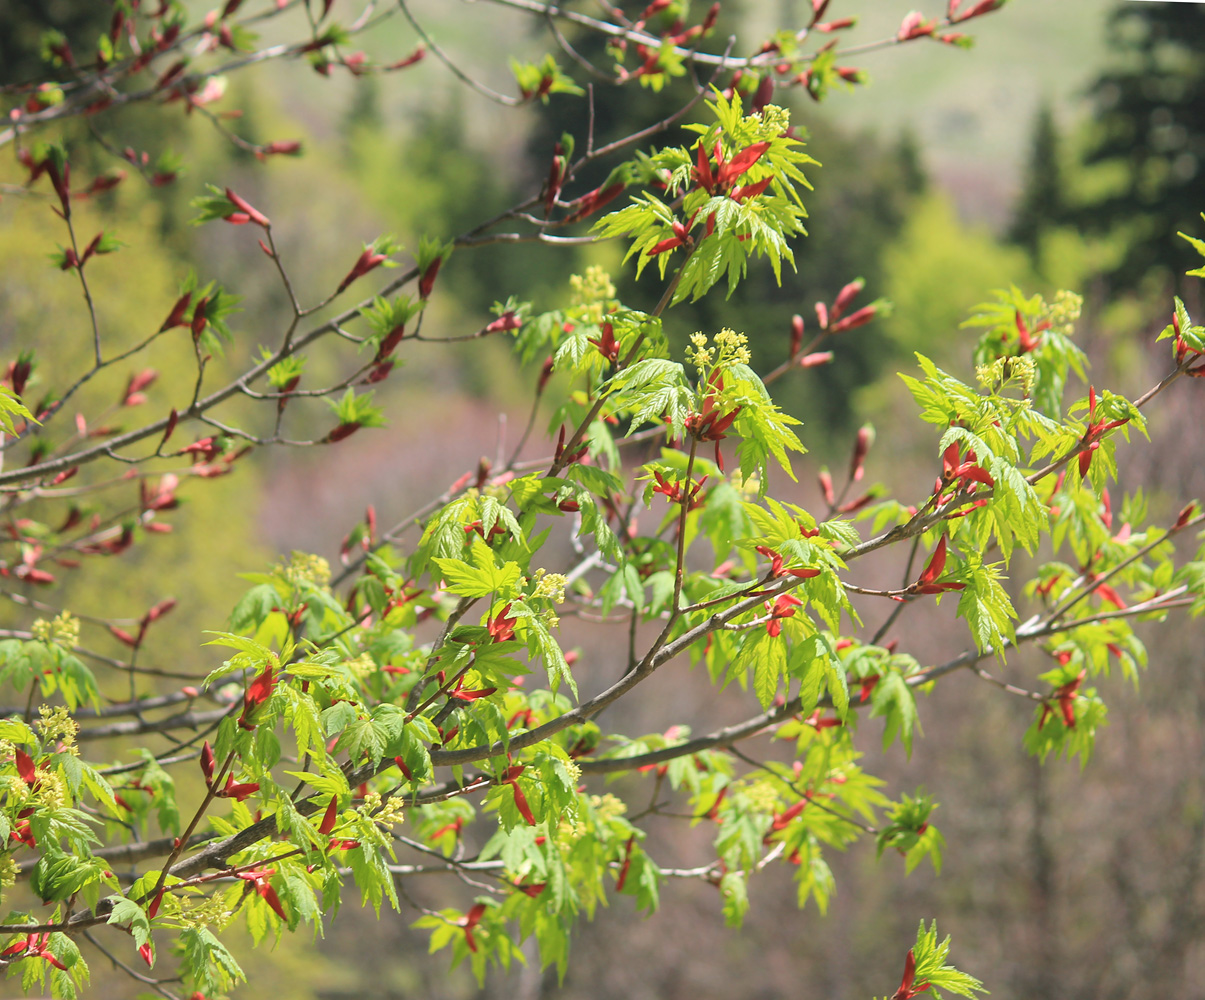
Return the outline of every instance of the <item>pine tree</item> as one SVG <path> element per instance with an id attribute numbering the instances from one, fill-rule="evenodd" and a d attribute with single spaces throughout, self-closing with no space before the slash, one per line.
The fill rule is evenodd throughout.
<path id="1" fill-rule="evenodd" d="M 1125 3 L 1111 16 L 1110 39 L 1118 60 L 1089 89 L 1096 106 L 1095 133 L 1085 157 L 1086 165 L 1115 164 L 1123 168 L 1124 184 L 1083 210 L 1080 221 L 1086 228 L 1107 232 L 1126 228 L 1129 246 L 1111 278 L 1120 287 L 1134 287 L 1155 268 L 1170 271 L 1179 281 L 1191 262 L 1187 246 L 1168 243 L 1164 234 L 1181 230 L 1199 235 L 1205 196 L 1205 8 L 1191 3 Z"/>
<path id="2" fill-rule="evenodd" d="M 1029 160 L 1022 189 L 1008 234 L 1009 240 L 1021 246 L 1036 260 L 1039 255 L 1042 234 L 1063 220 L 1066 207 L 1064 179 L 1059 160 L 1059 133 L 1052 109 L 1047 103 L 1038 108 L 1034 120 Z"/>

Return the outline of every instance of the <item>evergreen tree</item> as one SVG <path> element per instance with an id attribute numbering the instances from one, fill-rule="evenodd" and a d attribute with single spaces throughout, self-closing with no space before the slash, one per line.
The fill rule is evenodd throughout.
<path id="1" fill-rule="evenodd" d="M 1185 268 L 1192 266 L 1187 245 L 1168 243 L 1165 233 L 1179 231 L 1201 234 L 1200 214 L 1205 204 L 1205 7 L 1180 3 L 1124 3 L 1112 16 L 1109 36 L 1118 59 L 1090 88 L 1096 107 L 1096 130 L 1084 160 L 1087 165 L 1114 164 L 1122 168 L 1124 182 L 1082 211 L 1082 225 L 1098 231 L 1115 231 L 1124 226 L 1130 245 L 1111 278 L 1120 286 L 1133 287 L 1154 269 L 1170 270 L 1180 281 Z"/>
<path id="2" fill-rule="evenodd" d="M 1008 234 L 1009 240 L 1023 247 L 1034 260 L 1039 256 L 1041 235 L 1065 217 L 1065 194 L 1064 179 L 1059 160 L 1059 134 L 1052 110 L 1048 104 L 1043 104 L 1038 110 L 1034 120 L 1029 160 L 1022 189 Z"/>
<path id="3" fill-rule="evenodd" d="M 6 0 L 0 6 L 0 86 L 24 83 L 41 76 L 46 70 L 41 54 L 49 32 L 58 32 L 71 48 L 77 61 L 87 63 L 93 60 L 98 36 L 110 27 L 112 12 L 110 5 L 82 0 L 57 0 L 53 3 L 42 0 Z"/>

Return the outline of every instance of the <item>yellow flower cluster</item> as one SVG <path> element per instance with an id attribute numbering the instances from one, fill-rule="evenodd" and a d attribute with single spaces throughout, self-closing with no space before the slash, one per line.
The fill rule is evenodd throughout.
<path id="1" fill-rule="evenodd" d="M 375 661 L 370 654 L 364 653 L 359 656 L 345 662 L 345 666 L 357 679 L 362 680 L 377 672 L 377 666 Z"/>
<path id="2" fill-rule="evenodd" d="M 1050 307 L 1049 318 L 1052 330 L 1066 336 L 1070 336 L 1073 331 L 1074 324 L 1080 317 L 1082 310 L 1083 299 L 1081 295 L 1067 290 L 1061 290 L 1056 294 L 1054 303 Z"/>
<path id="3" fill-rule="evenodd" d="M 531 596 L 537 599 L 541 598 L 549 600 L 556 604 L 563 603 L 565 599 L 565 588 L 567 579 L 563 574 L 553 573 L 546 573 L 542 568 L 535 573 L 536 587 Z"/>
<path id="4" fill-rule="evenodd" d="M 777 811 L 780 788 L 768 781 L 758 781 L 745 786 L 742 790 L 742 795 L 750 810 L 763 813 L 772 814 Z"/>
<path id="5" fill-rule="evenodd" d="M 751 356 L 746 335 L 742 333 L 738 334 L 730 328 L 723 328 L 715 338 L 715 343 L 720 349 L 720 363 L 728 363 L 749 364 Z"/>
<path id="6" fill-rule="evenodd" d="M 616 288 L 607 272 L 601 267 L 594 264 L 586 268 L 585 275 L 571 275 L 570 284 L 574 292 L 574 304 L 579 305 L 615 298 Z"/>
<path id="7" fill-rule="evenodd" d="M 691 338 L 692 348 L 687 349 L 687 359 L 697 367 L 701 374 L 707 374 L 711 368 L 722 368 L 732 364 L 750 364 L 751 356 L 746 335 L 742 333 L 737 333 L 729 328 L 724 328 L 715 336 L 713 346 L 708 347 L 708 339 L 702 332 L 696 332 Z"/>
<path id="8" fill-rule="evenodd" d="M 39 707 L 40 718 L 35 724 L 47 742 L 61 743 L 61 751 L 78 756 L 79 750 L 74 742 L 80 726 L 70 715 L 66 706 L 51 707 L 44 704 Z"/>
<path id="9" fill-rule="evenodd" d="M 69 649 L 75 646 L 79 639 L 80 627 L 80 621 L 67 611 L 63 611 L 51 621 L 40 619 L 36 620 L 32 627 L 33 637 L 37 640 L 48 643 L 55 643 Z"/>
<path id="10" fill-rule="evenodd" d="M 387 828 L 391 828 L 403 821 L 404 804 L 401 798 L 397 796 L 392 796 L 387 800 L 372 814 L 373 821 Z M 380 800 L 379 794 L 376 799 Z M 376 793 L 368 793 L 371 795 Z"/>
<path id="11" fill-rule="evenodd" d="M 295 586 L 304 583 L 309 583 L 321 587 L 326 586 L 332 576 L 328 561 L 324 558 L 312 554 L 294 551 L 289 564 L 283 567 L 283 574 L 286 580 Z"/>
<path id="12" fill-rule="evenodd" d="M 558 824 L 556 835 L 558 847 L 567 848 L 587 834 L 589 829 L 586 823 L 579 819 L 562 818 Z"/>
<path id="13" fill-rule="evenodd" d="M 597 820 L 600 824 L 605 823 L 614 818 L 622 816 L 627 812 L 627 806 L 623 801 L 609 792 L 600 796 L 596 795 L 590 797 L 590 803 L 595 812 Z"/>
<path id="14" fill-rule="evenodd" d="M 178 921 L 182 928 L 195 929 L 214 927 L 219 930 L 224 929 L 234 916 L 234 912 L 226 906 L 225 893 L 216 893 L 211 896 L 202 895 L 185 897 L 168 893 L 164 896 L 162 907 Z"/>
<path id="15" fill-rule="evenodd" d="M 994 360 L 991 364 L 978 366 L 976 370 L 976 377 L 981 386 L 990 391 L 1004 384 L 1010 380 L 1015 380 L 1026 393 L 1030 392 L 1036 378 L 1037 364 L 1029 354 L 1016 357 L 1001 357 Z"/>
<path id="16" fill-rule="evenodd" d="M 0 889 L 6 889 L 14 885 L 19 871 L 19 867 L 9 853 L 0 854 Z"/>
<path id="17" fill-rule="evenodd" d="M 34 771 L 35 779 L 34 796 L 42 805 L 51 810 L 58 810 L 70 805 L 71 801 L 65 783 L 57 773 L 39 768 Z"/>
<path id="18" fill-rule="evenodd" d="M 687 349 L 687 357 L 698 369 L 701 374 L 711 367 L 714 356 L 714 348 L 707 348 L 708 339 L 702 332 L 696 332 L 690 339 L 695 350 Z"/>
<path id="19" fill-rule="evenodd" d="M 788 110 L 772 104 L 768 104 L 761 110 L 761 118 L 764 125 L 764 132 L 779 135 L 787 131 L 790 124 L 790 114 Z"/>
<path id="20" fill-rule="evenodd" d="M 573 291 L 572 302 L 574 306 L 585 307 L 584 321 L 597 325 L 603 321 L 608 301 L 615 298 L 616 289 L 607 272 L 601 267 L 594 265 L 587 268 L 584 275 L 571 275 L 570 284 Z"/>

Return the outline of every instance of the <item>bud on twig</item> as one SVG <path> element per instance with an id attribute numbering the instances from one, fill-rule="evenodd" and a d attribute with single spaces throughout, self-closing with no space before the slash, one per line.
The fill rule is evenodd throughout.
<path id="1" fill-rule="evenodd" d="M 790 357 L 794 358 L 801 348 L 804 334 L 804 320 L 802 316 L 798 314 L 794 314 L 791 323 L 791 342 Z"/>
<path id="2" fill-rule="evenodd" d="M 872 425 L 866 423 L 858 432 L 850 463 L 849 476 L 852 481 L 860 481 L 863 476 L 863 467 L 866 456 L 875 439 L 875 433 Z"/>

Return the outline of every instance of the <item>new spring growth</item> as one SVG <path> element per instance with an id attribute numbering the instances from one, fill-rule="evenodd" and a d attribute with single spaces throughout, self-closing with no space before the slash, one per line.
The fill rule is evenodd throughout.
<path id="1" fill-rule="evenodd" d="M 77 643 L 79 638 L 80 626 L 79 620 L 64 610 L 50 622 L 40 618 L 34 622 L 31 630 L 34 638 L 41 642 L 57 644 L 66 649 L 72 649 Z"/>
<path id="2" fill-rule="evenodd" d="M 149 387 L 158 377 L 158 372 L 154 369 L 147 368 L 130 376 L 123 394 L 121 405 L 129 407 L 139 405 L 146 402 L 147 398 L 143 390 Z"/>
<path id="3" fill-rule="evenodd" d="M 270 227 L 270 220 L 253 206 L 229 188 L 225 188 L 225 195 L 227 199 L 236 210 L 225 217 L 225 221 L 235 224 L 245 224 L 250 222 L 260 226 L 266 230 Z"/>
<path id="4" fill-rule="evenodd" d="M 779 637 L 782 627 L 782 619 L 793 617 L 797 607 L 801 606 L 803 602 L 797 597 L 788 593 L 782 593 L 772 603 L 768 599 L 764 604 L 769 613 L 769 618 L 767 622 L 767 633 L 772 637 Z"/>
<path id="5" fill-rule="evenodd" d="M 74 743 L 80 728 L 77 722 L 71 717 L 68 709 L 64 706 L 51 707 L 42 704 L 39 708 L 40 719 L 34 725 L 40 731 L 45 742 L 56 746 L 56 752 L 78 756 L 78 748 Z"/>
<path id="6" fill-rule="evenodd" d="M 601 267 L 593 265 L 586 269 L 584 275 L 572 275 L 569 280 L 572 291 L 572 305 L 583 323 L 597 325 L 601 323 L 616 294 L 616 289 L 608 273 Z"/>
<path id="7" fill-rule="evenodd" d="M 596 338 L 587 338 L 588 342 L 593 345 L 608 363 L 615 363 L 619 360 L 620 344 L 614 335 L 612 322 L 603 322 L 600 327 L 600 335 Z"/>
<path id="8" fill-rule="evenodd" d="M 125 630 L 113 625 L 109 625 L 109 630 L 114 637 L 124 644 L 135 649 L 139 648 L 144 640 L 150 625 L 174 609 L 178 602 L 173 598 L 168 598 L 156 604 L 145 613 L 140 620 L 137 635 L 133 635 Z"/>
<path id="9" fill-rule="evenodd" d="M 531 826 L 535 826 L 536 822 L 525 795 L 518 782 L 519 777 L 525 769 L 525 765 L 513 765 L 507 769 L 501 783 L 511 785 L 514 795 L 515 806 L 525 821 Z"/>
<path id="10" fill-rule="evenodd" d="M 738 334 L 728 328 L 724 328 L 715 337 L 713 346 L 708 348 L 708 337 L 700 332 L 696 332 L 691 338 L 693 348 L 687 348 L 687 357 L 696 367 L 701 375 L 707 375 L 714 369 L 721 369 L 731 364 L 749 364 L 751 357 L 745 334 Z"/>
<path id="11" fill-rule="evenodd" d="M 321 588 L 329 582 L 331 574 L 329 562 L 323 557 L 302 552 L 295 551 L 291 554 L 290 563 L 280 566 L 280 571 L 287 582 L 296 587 L 308 584 Z"/>
<path id="12" fill-rule="evenodd" d="M 891 1000 L 911 1000 L 919 994 L 928 990 L 930 984 L 926 982 L 919 984 L 915 984 L 915 970 L 916 966 L 914 951 L 910 949 L 906 957 L 905 967 L 900 987 L 893 995 Z"/>
<path id="13" fill-rule="evenodd" d="M 613 200 L 626 189 L 626 184 L 621 180 L 609 181 L 568 204 L 575 209 L 563 222 L 568 223 L 576 222 L 598 211 Z"/>
<path id="14" fill-rule="evenodd" d="M 40 934 L 32 933 L 23 938 L 19 939 L 0 953 L 0 958 L 11 956 L 42 958 L 57 969 L 66 971 L 67 966 L 50 952 L 48 944 L 50 935 L 48 931 Z"/>
<path id="15" fill-rule="evenodd" d="M 822 302 L 815 302 L 815 310 L 820 328 L 832 335 L 844 332 L 864 325 L 877 316 L 890 314 L 890 304 L 885 300 L 876 300 L 845 317 L 845 311 L 862 291 L 865 284 L 864 279 L 859 277 L 848 283 L 841 289 L 830 307 Z"/>
<path id="16" fill-rule="evenodd" d="M 979 0 L 960 12 L 959 9 L 963 0 L 949 0 L 947 18 L 952 23 L 959 23 L 991 12 L 998 9 L 1004 5 L 1007 0 Z"/>
<path id="17" fill-rule="evenodd" d="M 1039 731 L 1043 728 L 1052 712 L 1052 701 L 1058 704 L 1062 719 L 1067 728 L 1074 729 L 1076 725 L 1076 720 L 1074 706 L 1080 685 L 1086 675 L 1087 669 L 1083 668 L 1076 676 L 1059 687 L 1052 694 L 1044 703 L 1038 726 Z"/>
<path id="18" fill-rule="evenodd" d="M 872 425 L 866 424 L 858 431 L 850 462 L 849 475 L 850 480 L 856 482 L 862 479 L 864 472 L 864 461 L 875 440 L 875 432 Z"/>
<path id="19" fill-rule="evenodd" d="M 794 314 L 792 318 L 791 327 L 790 356 L 792 359 L 798 354 L 801 349 L 804 335 L 804 318 L 799 314 Z"/>
<path id="20" fill-rule="evenodd" d="M 246 893 L 256 892 L 282 920 L 287 922 L 288 917 L 277 894 L 272 886 L 267 880 L 276 873 L 275 868 L 259 868 L 236 874 L 238 878 L 247 882 Z"/>
<path id="21" fill-rule="evenodd" d="M 542 569 L 537 569 L 535 576 L 536 587 L 532 593 L 532 599 L 545 599 L 557 604 L 563 603 L 565 599 L 565 588 L 567 580 L 564 575 L 556 573 L 547 573 Z"/>
<path id="22" fill-rule="evenodd" d="M 1005 387 L 1010 381 L 1015 383 L 1026 396 L 1031 392 L 1037 376 L 1037 364 L 1033 358 L 1024 355 L 1015 357 L 998 357 L 991 364 L 976 366 L 976 379 L 982 387 L 990 392 L 995 392 Z"/>
<path id="23" fill-rule="evenodd" d="M 242 729 L 253 730 L 256 724 L 251 720 L 257 708 L 269 699 L 276 686 L 273 665 L 269 663 L 265 668 L 246 688 L 244 694 L 244 706 L 243 711 L 238 720 L 238 724 Z"/>
<path id="24" fill-rule="evenodd" d="M 726 412 L 722 412 L 718 401 L 724 390 L 724 369 L 729 364 L 747 364 L 749 355 L 744 335 L 726 329 L 716 336 L 717 348 L 702 348 L 696 339 L 696 364 L 700 357 L 710 359 L 713 351 L 719 349 L 719 357 L 707 376 L 702 387 L 704 394 L 703 405 L 699 412 L 690 414 L 685 421 L 685 428 L 699 441 L 714 442 L 716 463 L 721 473 L 725 473 L 725 468 L 720 443 L 741 411 L 741 407 L 737 406 Z"/>
<path id="25" fill-rule="evenodd" d="M 947 553 L 947 539 L 943 534 L 928 563 L 916 583 L 909 588 L 909 592 L 921 594 L 939 594 L 948 590 L 961 590 L 965 589 L 965 584 L 952 582 L 940 583 L 936 582 L 943 572 L 945 566 Z"/>
<path id="26" fill-rule="evenodd" d="M 1088 473 L 1094 453 L 1100 446 L 1100 440 L 1105 433 L 1127 423 L 1129 418 L 1110 420 L 1096 420 L 1097 397 L 1094 387 L 1090 385 L 1089 392 L 1089 420 L 1083 436 L 1083 450 L 1079 453 L 1078 465 L 1081 478 L 1085 478 Z"/>
<path id="27" fill-rule="evenodd" d="M 466 944 L 471 952 L 477 952 L 477 945 L 472 931 L 479 923 L 487 908 L 486 904 L 477 902 L 459 922 L 465 933 Z"/>
<path id="28" fill-rule="evenodd" d="M 338 286 L 337 293 L 343 291 L 356 280 L 380 266 L 395 267 L 396 263 L 389 259 L 389 255 L 401 249 L 390 236 L 382 236 L 370 244 L 366 244 L 360 256 Z"/>

